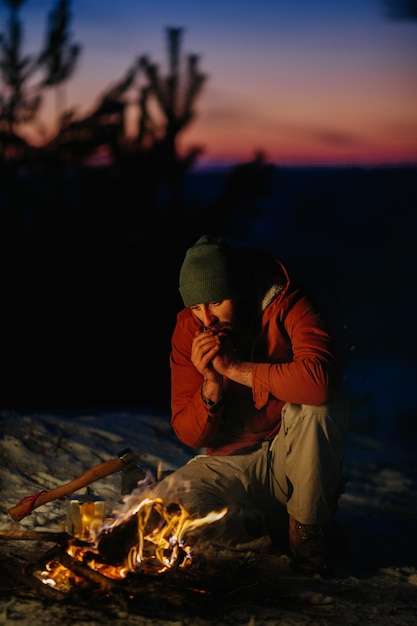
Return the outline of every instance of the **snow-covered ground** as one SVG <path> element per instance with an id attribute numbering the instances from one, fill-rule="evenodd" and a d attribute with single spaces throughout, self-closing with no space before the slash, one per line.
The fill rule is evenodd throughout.
<path id="1" fill-rule="evenodd" d="M 286 555 L 255 554 L 227 555 L 229 568 L 231 560 L 252 570 L 254 581 L 238 602 L 232 603 L 230 593 L 226 598 L 221 613 L 202 615 L 180 606 L 170 617 L 157 610 L 141 614 L 140 608 L 130 611 L 118 605 L 98 608 L 85 602 L 71 603 L 37 596 L 3 574 L 0 578 L 0 624 L 38 625 L 50 621 L 62 624 L 162 625 L 195 624 L 295 625 L 360 624 L 414 626 L 417 612 L 417 545 L 415 539 L 417 519 L 417 484 L 415 444 L 416 427 L 409 419 L 403 418 L 399 427 L 394 414 L 381 416 L 381 426 L 376 426 L 359 413 L 363 408 L 355 409 L 357 415 L 353 423 L 346 456 L 345 473 L 348 481 L 336 519 L 346 528 L 350 541 L 350 554 L 336 569 L 332 579 L 299 576 L 291 570 Z M 76 478 L 95 465 L 116 457 L 121 450 L 129 446 L 143 466 L 151 471 L 176 469 L 190 458 L 192 451 L 179 443 L 171 431 L 169 416 L 144 410 L 56 414 L 2 412 L 0 427 L 0 475 L 2 496 L 0 510 L 0 557 L 5 569 L 12 564 L 24 565 L 46 553 L 51 547 L 50 542 L 7 539 L 7 532 L 13 530 L 62 531 L 65 518 L 65 502 L 57 500 L 44 504 L 19 522 L 12 520 L 8 512 L 21 498 L 44 489 L 52 490 Z M 107 515 L 110 519 L 121 506 L 121 473 L 117 472 L 94 483 L 91 490 L 106 499 Z M 372 394 L 368 394 L 367 415 L 378 416 L 377 407 L 372 405 Z M 410 416 L 410 407 L 402 413 Z"/>

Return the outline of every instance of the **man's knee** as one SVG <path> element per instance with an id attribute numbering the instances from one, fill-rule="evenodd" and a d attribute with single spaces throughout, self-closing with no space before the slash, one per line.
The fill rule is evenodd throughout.
<path id="1" fill-rule="evenodd" d="M 343 431 L 347 432 L 349 420 L 349 411 L 350 407 L 348 398 L 344 393 L 340 392 L 333 400 L 328 403 L 320 405 L 312 405 L 291 403 L 287 402 L 282 409 L 282 421 L 285 434 L 293 427 L 297 424 L 305 421 L 310 422 L 315 420 L 319 422 L 321 421 L 332 420 Z"/>

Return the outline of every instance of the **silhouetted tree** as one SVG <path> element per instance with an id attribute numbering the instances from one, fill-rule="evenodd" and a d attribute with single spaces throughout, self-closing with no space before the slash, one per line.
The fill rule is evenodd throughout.
<path id="1" fill-rule="evenodd" d="M 19 9 L 25 0 L 5 0 L 10 8 L 10 16 L 7 23 L 8 29 L 7 34 L 0 34 L 0 76 L 3 90 L 0 94 L 0 138 L 3 157 L 11 147 L 19 146 L 21 150 L 25 146 L 25 142 L 17 137 L 16 132 L 19 126 L 33 120 L 41 105 L 41 97 L 39 93 L 30 94 L 29 80 L 37 69 L 37 60 L 34 56 L 22 56 L 23 29 L 19 14 Z"/>
<path id="2" fill-rule="evenodd" d="M 161 173 L 165 178 L 169 186 L 170 208 L 174 224 L 179 224 L 182 205 L 182 182 L 184 173 L 194 162 L 201 151 L 201 147 L 192 147 L 184 157 L 180 158 L 177 147 L 177 136 L 191 123 L 195 115 L 195 102 L 207 78 L 199 69 L 199 56 L 195 54 L 187 55 L 185 74 L 181 70 L 181 46 L 182 28 L 167 27 L 166 31 L 168 44 L 168 55 L 169 71 L 166 77 L 161 76 L 158 65 L 152 63 L 146 55 L 140 57 L 139 62 L 149 82 L 140 92 L 140 123 L 138 135 L 138 141 L 143 145 L 152 147 Z M 154 114 L 152 106 L 156 102 L 157 110 Z"/>
<path id="3" fill-rule="evenodd" d="M 227 176 L 222 192 L 216 200 L 209 208 L 205 217 L 213 226 L 219 232 L 240 234 L 245 233 L 251 220 L 257 217 L 260 209 L 259 202 L 262 198 L 270 197 L 273 192 L 273 178 L 276 166 L 267 162 L 263 151 L 257 151 L 251 161 L 239 164 L 231 168 Z"/>
<path id="4" fill-rule="evenodd" d="M 125 138 L 125 110 L 128 103 L 126 93 L 131 88 L 138 70 L 136 65 L 127 71 L 120 81 L 109 87 L 98 99 L 98 103 L 90 114 L 81 118 L 77 118 L 74 109 L 69 109 L 62 114 L 59 132 L 45 147 L 45 151 L 49 153 L 57 150 L 62 153 L 71 154 L 76 160 L 92 154 L 98 148 L 105 145 L 108 149 L 111 160 L 118 158 Z"/>
<path id="5" fill-rule="evenodd" d="M 43 91 L 54 86 L 57 91 L 57 109 L 63 110 L 64 104 L 62 95 L 63 84 L 73 73 L 81 49 L 79 45 L 70 43 L 68 27 L 70 21 L 69 0 L 58 0 L 50 14 L 45 47 L 38 55 L 26 55 L 22 54 L 23 40 L 23 27 L 19 15 L 19 11 L 25 0 L 4 0 L 10 6 L 10 15 L 7 25 L 7 34 L 0 34 L 0 76 L 2 89 L 0 93 L 0 129 L 4 155 L 7 145 L 9 150 L 11 145 L 23 147 L 28 144 L 17 135 L 21 126 L 33 122 L 39 112 L 43 99 Z M 40 72 L 40 78 L 36 84 L 35 79 Z M 61 94 L 61 103 L 58 102 Z"/>
<path id="6" fill-rule="evenodd" d="M 46 77 L 41 81 L 41 86 L 46 87 L 55 87 L 56 91 L 56 104 L 57 118 L 62 114 L 66 106 L 64 90 L 64 83 L 70 78 L 73 73 L 81 51 L 81 45 L 70 42 L 69 24 L 71 19 L 69 8 L 71 0 L 58 0 L 56 6 L 50 13 L 45 47 L 39 56 L 38 61 L 38 66 L 46 68 Z"/>

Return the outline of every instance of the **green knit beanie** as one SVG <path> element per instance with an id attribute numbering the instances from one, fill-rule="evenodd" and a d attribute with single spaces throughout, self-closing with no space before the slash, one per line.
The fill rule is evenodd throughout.
<path id="1" fill-rule="evenodd" d="M 179 291 L 186 307 L 198 304 L 234 298 L 238 295 L 240 280 L 238 264 L 235 252 L 225 240 L 204 234 L 194 245 L 188 249 L 180 271 L 179 282 Z"/>

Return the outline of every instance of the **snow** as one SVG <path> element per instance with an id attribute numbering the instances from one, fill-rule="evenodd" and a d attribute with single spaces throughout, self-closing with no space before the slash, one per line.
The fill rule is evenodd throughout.
<path id="1" fill-rule="evenodd" d="M 404 420 L 396 430 L 396 416 L 413 410 L 409 398 L 404 398 L 405 406 L 383 407 L 372 401 L 384 380 L 387 364 L 382 362 L 380 372 L 373 363 L 373 380 L 367 375 L 370 404 L 355 413 L 346 454 L 345 471 L 348 482 L 336 517 L 347 531 L 350 543 L 350 555 L 337 565 L 334 576 L 326 580 L 318 576 L 306 577 L 292 572 L 286 555 L 257 554 L 251 550 L 245 556 L 247 565 L 252 563 L 255 578 L 259 567 L 269 568 L 269 584 L 274 585 L 272 599 L 252 597 L 249 589 L 242 604 L 226 604 L 221 615 L 214 616 L 212 624 L 276 625 L 359 624 L 368 623 L 395 626 L 414 625 L 417 608 L 417 546 L 415 540 L 417 516 L 417 489 L 415 443 L 416 427 L 411 419 Z M 8 512 L 22 497 L 61 486 L 98 464 L 113 458 L 126 447 L 131 448 L 141 465 L 154 474 L 159 470 L 172 470 L 186 462 L 194 453 L 178 441 L 172 432 L 168 414 L 139 409 L 56 413 L 18 413 L 5 410 L 1 415 L 0 438 L 0 478 L 2 489 L 0 513 L 0 534 L 13 530 L 62 532 L 65 520 L 65 502 L 54 500 L 39 507 L 19 522 L 13 520 Z M 0 624 L 44 624 L 46 619 L 55 623 L 149 625 L 210 624 L 210 616 L 194 615 L 185 608 L 168 618 L 156 609 L 152 615 L 126 611 L 121 605 L 100 609 L 80 603 L 76 606 L 39 597 L 8 584 L 3 576 L 0 591 Z M 52 547 L 49 542 L 12 540 L 1 538 L 0 542 L 1 560 L 5 567 L 39 557 Z M 92 491 L 106 500 L 106 514 L 110 519 L 121 506 L 121 474 L 117 472 L 99 480 L 91 486 Z M 404 370 L 392 362 L 390 376 L 396 371 L 401 378 Z M 382 426 L 369 416 L 380 417 Z M 230 556 L 239 562 L 243 555 Z"/>

